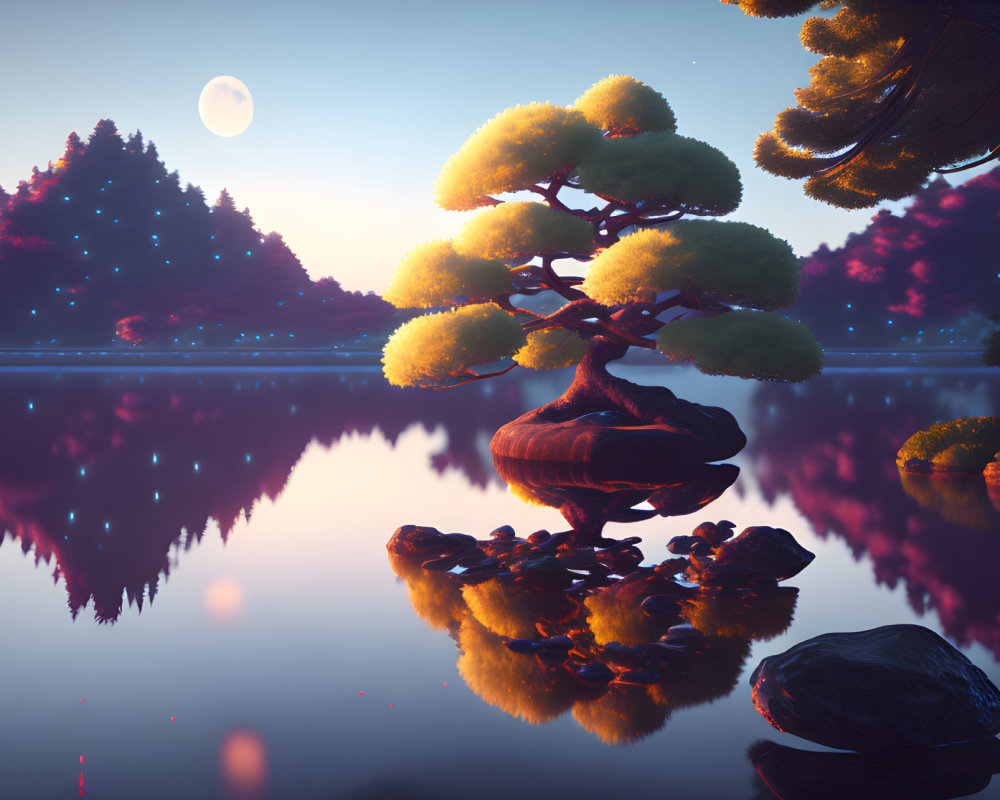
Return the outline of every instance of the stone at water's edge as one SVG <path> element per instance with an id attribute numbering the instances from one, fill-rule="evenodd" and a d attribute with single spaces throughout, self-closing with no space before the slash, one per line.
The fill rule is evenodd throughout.
<path id="1" fill-rule="evenodd" d="M 994 773 L 1000 773 L 1000 742 L 995 737 L 947 746 L 865 753 L 845 752 L 819 752 L 796 749 L 765 741 L 755 743 L 748 753 L 756 771 L 775 795 L 784 800 L 943 800 L 976 794 L 988 786 Z"/>
<path id="2" fill-rule="evenodd" d="M 555 462 L 592 462 L 617 461 L 655 466 L 716 462 L 732 457 L 742 449 L 746 442 L 745 436 L 730 413 L 720 408 L 704 406 L 679 399 L 664 389 L 631 385 L 631 394 L 642 398 L 647 414 L 637 416 L 607 400 L 593 406 L 581 404 L 579 415 L 552 412 L 553 404 L 529 411 L 498 429 L 489 446 L 494 455 L 507 458 Z"/>
<path id="3" fill-rule="evenodd" d="M 902 624 L 851 633 L 830 633 L 802 642 L 781 654 L 763 659 L 750 678 L 754 706 L 775 728 L 833 748 L 857 751 L 936 746 L 995 736 L 1000 730 L 1000 692 L 982 671 L 939 635 L 920 625 Z"/>

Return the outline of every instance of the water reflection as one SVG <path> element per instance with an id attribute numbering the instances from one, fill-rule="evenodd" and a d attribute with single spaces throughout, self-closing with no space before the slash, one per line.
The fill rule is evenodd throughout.
<path id="1" fill-rule="evenodd" d="M 431 458 L 434 470 L 459 469 L 472 484 L 483 485 L 496 479 L 482 445 L 495 428 L 522 408 L 517 385 L 438 393 L 390 389 L 378 375 L 321 373 L 277 374 L 261 380 L 244 374 L 183 376 L 167 374 L 6 374 L 0 389 L 0 410 L 6 423 L 0 427 L 0 526 L 28 553 L 54 567 L 54 577 L 64 581 L 73 617 L 91 602 L 98 622 L 115 621 L 126 602 L 141 610 L 145 602 L 152 602 L 179 555 L 203 537 L 210 519 L 218 523 L 223 540 L 261 498 L 277 499 L 306 447 L 315 440 L 327 448 L 345 435 L 381 432 L 392 444 L 411 425 L 419 424 L 429 431 L 446 425 L 448 444 Z M 213 586 L 204 600 L 209 613 L 223 620 L 240 612 L 239 587 Z"/>
<path id="2" fill-rule="evenodd" d="M 521 539 L 505 526 L 485 540 L 416 526 L 403 526 L 387 545 L 391 567 L 407 584 L 413 608 L 430 626 L 448 631 L 459 649 L 458 669 L 469 687 L 487 703 L 530 723 L 539 724 L 571 711 L 578 724 L 610 745 L 631 742 L 661 729 L 675 709 L 706 703 L 730 693 L 736 684 L 753 641 L 775 637 L 791 624 L 798 592 L 749 567 L 726 570 L 727 554 L 741 550 L 740 543 L 754 539 L 756 552 L 769 549 L 773 529 L 756 529 L 728 542 L 700 548 L 702 554 L 670 558 L 655 567 L 643 567 L 635 536 L 618 542 L 604 539 L 598 547 L 574 547 L 570 536 L 539 531 Z"/>
<path id="3" fill-rule="evenodd" d="M 914 800 L 945 800 L 974 794 L 986 788 L 994 774 L 1000 773 L 1000 742 L 995 738 L 940 747 L 913 749 L 878 754 L 806 751 L 763 741 L 752 745 L 749 755 L 756 771 L 775 795 L 783 800 Z"/>
<path id="4" fill-rule="evenodd" d="M 752 398 L 752 424 L 747 451 L 755 478 L 768 502 L 788 494 L 819 536 L 835 535 L 846 541 L 857 559 L 866 554 L 871 560 L 877 582 L 893 587 L 903 582 L 910 605 L 920 614 L 932 609 L 938 613 L 946 636 L 964 646 L 974 641 L 988 647 L 1000 661 L 1000 595 L 996 590 L 996 564 L 1000 562 L 1000 536 L 986 534 L 1000 533 L 1000 515 L 990 501 L 980 479 L 976 488 L 938 481 L 901 480 L 895 461 L 896 451 L 909 436 L 936 421 L 983 414 L 1000 405 L 1000 380 L 971 378 L 960 380 L 957 392 L 932 375 L 919 379 L 890 374 L 828 374 L 802 385 L 761 385 Z"/>
<path id="5" fill-rule="evenodd" d="M 740 470 L 732 464 L 695 464 L 678 467 L 673 464 L 660 464 L 653 470 L 625 452 L 626 457 L 617 462 L 606 460 L 591 462 L 555 462 L 508 458 L 494 454 L 493 460 L 497 471 L 516 495 L 527 502 L 557 508 L 575 532 L 583 532 L 585 541 L 597 538 L 606 522 L 635 522 L 658 516 L 674 516 L 692 513 L 713 501 L 735 482 Z"/>

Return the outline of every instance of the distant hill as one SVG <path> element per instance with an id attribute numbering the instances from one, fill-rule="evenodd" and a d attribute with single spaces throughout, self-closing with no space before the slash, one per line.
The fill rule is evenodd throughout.
<path id="1" fill-rule="evenodd" d="M 251 345 L 256 346 L 322 345 L 354 337 L 361 333 L 381 334 L 395 327 L 395 310 L 373 293 L 346 292 L 332 277 L 313 282 L 278 233 L 261 234 L 246 208 L 241 213 L 225 189 L 211 208 L 200 189 L 190 184 L 181 189 L 178 172 L 167 172 L 152 142 L 145 144 L 139 131 L 123 141 L 112 121 L 101 119 L 85 144 L 75 133 L 70 134 L 64 155 L 44 171 L 38 169 L 10 195 L 0 189 L 0 346 L 106 346 L 113 343 L 178 347 Z"/>
<path id="2" fill-rule="evenodd" d="M 955 188 L 939 177 L 914 197 L 912 204 L 900 217 L 885 209 L 878 212 L 866 230 L 850 236 L 842 248 L 832 249 L 824 245 L 802 260 L 802 275 L 799 300 L 791 307 L 789 314 L 807 324 L 823 346 L 880 347 L 941 346 L 978 347 L 990 328 L 989 315 L 1000 310 L 1000 166 Z"/>

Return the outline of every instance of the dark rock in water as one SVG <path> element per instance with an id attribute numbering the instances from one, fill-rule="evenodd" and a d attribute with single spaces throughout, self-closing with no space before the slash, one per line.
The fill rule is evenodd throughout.
<path id="1" fill-rule="evenodd" d="M 660 640 L 669 644 L 680 644 L 698 641 L 703 638 L 703 634 L 698 630 L 689 624 L 681 624 L 670 627 L 665 635 Z"/>
<path id="2" fill-rule="evenodd" d="M 694 542 L 694 537 L 685 535 L 681 535 L 671 538 L 667 545 L 667 550 L 672 553 L 679 555 L 685 555 L 691 551 L 691 547 Z"/>
<path id="3" fill-rule="evenodd" d="M 994 773 L 1000 772 L 1000 740 L 982 739 L 977 741 L 932 748 L 919 748 L 878 753 L 814 752 L 787 747 L 768 741 L 757 742 L 750 749 L 748 754 L 757 772 L 772 791 L 783 800 L 943 800 L 976 794 L 987 787 Z"/>
<path id="4" fill-rule="evenodd" d="M 616 675 L 610 668 L 603 664 L 599 663 L 592 663 L 584 665 L 577 670 L 576 674 L 578 678 L 585 681 L 599 683 L 609 683 Z"/>
<path id="5" fill-rule="evenodd" d="M 668 615 L 675 616 L 679 614 L 682 604 L 676 597 L 663 594 L 657 594 L 646 597 L 641 603 L 640 607 L 642 611 L 649 615 Z"/>
<path id="6" fill-rule="evenodd" d="M 715 564 L 731 564 L 755 570 L 763 578 L 779 581 L 795 576 L 814 559 L 815 555 L 801 546 L 788 531 L 764 526 L 746 528 L 740 535 L 721 545 L 715 552 Z"/>
<path id="7" fill-rule="evenodd" d="M 1000 693 L 986 675 L 948 642 L 926 627 L 906 624 L 885 626 L 861 632 L 824 634 L 801 643 L 779 655 L 765 658 L 751 676 L 753 702 L 758 711 L 777 729 L 834 748 L 863 751 L 935 746 L 992 737 L 1000 731 Z"/>

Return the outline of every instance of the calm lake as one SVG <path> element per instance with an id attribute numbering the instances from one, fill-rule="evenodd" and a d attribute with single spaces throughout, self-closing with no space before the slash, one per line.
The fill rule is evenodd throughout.
<path id="1" fill-rule="evenodd" d="M 567 529 L 558 510 L 522 501 L 495 473 L 487 445 L 498 425 L 559 395 L 572 372 L 508 376 L 444 391 L 391 390 L 376 368 L 19 369 L 0 372 L 0 603 L 6 611 L 0 624 L 0 796 L 14 798 L 352 798 L 707 798 L 774 798 L 747 753 L 760 739 L 815 752 L 824 749 L 772 729 L 751 705 L 748 675 L 762 658 L 820 633 L 915 621 L 943 634 L 1000 685 L 1000 503 L 981 484 L 899 478 L 894 453 L 910 434 L 939 420 L 998 413 L 1000 369 L 917 365 L 879 370 L 835 367 L 801 386 L 705 377 L 689 368 L 620 367 L 618 373 L 641 384 L 663 382 L 683 398 L 730 409 L 748 436 L 737 481 L 715 501 L 691 514 L 607 526 L 608 537 L 638 536 L 648 564 L 667 559 L 666 542 L 707 520 L 787 528 L 817 559 L 785 584 L 799 589 L 769 624 L 749 625 L 721 668 L 680 689 L 627 687 L 613 698 L 583 697 L 551 681 L 533 657 L 498 649 L 468 609 L 442 608 L 387 555 L 386 543 L 400 525 L 417 524 L 482 538 L 506 524 L 519 535 Z M 975 796 L 1000 798 L 1000 779 Z"/>

